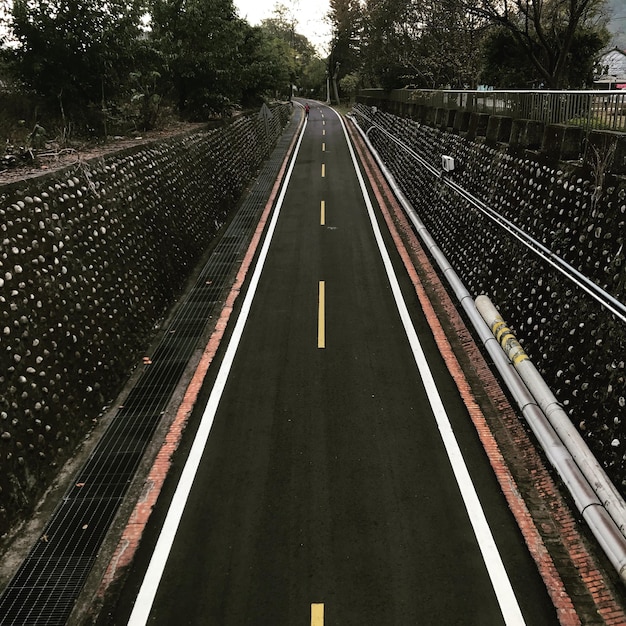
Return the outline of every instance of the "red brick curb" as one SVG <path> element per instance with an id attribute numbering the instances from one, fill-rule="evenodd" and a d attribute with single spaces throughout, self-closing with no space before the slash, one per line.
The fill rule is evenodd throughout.
<path id="1" fill-rule="evenodd" d="M 560 526 L 558 531 L 573 563 L 579 571 L 595 603 L 595 608 L 607 625 L 626 625 L 626 615 L 606 584 L 604 577 L 595 565 L 578 532 L 574 518 L 562 502 L 557 488 L 497 382 L 490 371 L 453 304 L 380 170 L 356 133 L 350 128 L 350 133 L 387 225 L 410 278 L 441 353 L 479 435 L 500 485 L 555 607 L 559 621 L 564 626 L 581 625 L 581 620 L 537 526 L 516 484 L 488 422 L 475 397 L 417 272 L 414 262 L 405 245 L 406 240 L 421 270 L 431 285 L 436 285 L 437 297 L 443 302 L 447 315 L 454 319 L 455 331 L 460 334 L 464 349 L 473 352 L 481 361 L 487 392 L 495 401 L 500 411 L 508 416 L 507 426 L 516 444 L 516 448 L 525 452 L 525 456 L 530 457 L 538 486 L 553 511 L 553 517 Z"/>

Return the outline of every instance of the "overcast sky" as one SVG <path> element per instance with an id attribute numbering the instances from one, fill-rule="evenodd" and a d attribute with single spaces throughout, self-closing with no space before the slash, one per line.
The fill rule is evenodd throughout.
<path id="1" fill-rule="evenodd" d="M 320 54 L 324 55 L 328 53 L 328 45 L 330 38 L 330 27 L 325 19 L 329 6 L 328 0 L 284 0 L 280 2 L 273 0 L 233 0 L 240 16 L 252 25 L 256 25 L 262 20 L 273 16 L 275 4 L 282 4 L 293 11 L 297 21 L 296 32 L 305 36 L 318 50 Z"/>
<path id="2" fill-rule="evenodd" d="M 614 41 L 612 43 L 623 49 L 626 49 L 626 0 L 609 0 L 607 4 L 611 18 L 609 25 L 609 29 L 612 33 L 614 37 Z"/>

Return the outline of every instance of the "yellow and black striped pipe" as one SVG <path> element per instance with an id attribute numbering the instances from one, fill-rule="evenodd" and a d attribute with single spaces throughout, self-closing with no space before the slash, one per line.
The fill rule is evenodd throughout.
<path id="1" fill-rule="evenodd" d="M 491 323 L 490 328 L 494 336 L 513 364 L 518 365 L 529 358 L 519 342 L 501 317 L 497 316 Z"/>

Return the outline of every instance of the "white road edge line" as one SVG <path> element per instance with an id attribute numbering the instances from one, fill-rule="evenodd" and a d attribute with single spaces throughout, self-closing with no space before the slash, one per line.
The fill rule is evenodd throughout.
<path id="1" fill-rule="evenodd" d="M 500 555 L 468 469 L 450 423 L 415 329 L 413 325 L 388 253 L 386 249 L 367 189 L 343 119 L 335 112 L 340 120 L 380 252 L 405 330 L 446 450 L 487 569 L 504 619 L 507 626 L 523 626 L 525 622 Z"/>
<path id="2" fill-rule="evenodd" d="M 158 588 L 198 469 L 229 374 L 253 301 L 286 192 L 294 167 L 307 124 L 306 118 L 277 201 L 243 304 L 205 409 L 197 432 L 171 503 L 128 622 L 128 626 L 142 626 L 147 623 Z"/>

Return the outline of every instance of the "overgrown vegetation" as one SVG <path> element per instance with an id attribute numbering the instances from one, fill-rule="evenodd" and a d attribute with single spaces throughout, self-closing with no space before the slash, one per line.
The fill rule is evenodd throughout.
<path id="1" fill-rule="evenodd" d="M 308 40 L 297 33 L 279 8 L 275 17 L 254 28 L 236 14 L 233 0 L 89 0 L 0 0 L 4 39 L 0 54 L 0 130 L 12 156 L 27 155 L 38 144 L 51 142 L 64 147 L 79 139 L 101 140 L 114 135 L 153 130 L 172 118 L 196 122 L 230 115 L 242 108 L 259 107 L 264 100 L 290 98 L 292 85 L 305 86 L 308 94 L 319 95 L 324 86 L 324 64 Z"/>
<path id="2" fill-rule="evenodd" d="M 347 99 L 349 92 L 341 89 L 343 77 L 352 76 L 345 88 L 352 90 L 356 76 L 360 87 L 402 88 L 408 86 L 419 88 L 475 88 L 481 83 L 497 88 L 579 88 L 592 86 L 592 71 L 595 60 L 611 39 L 607 28 L 608 0 L 436 0 L 331 0 L 330 20 L 333 26 L 333 39 L 329 63 L 329 73 Z"/>

